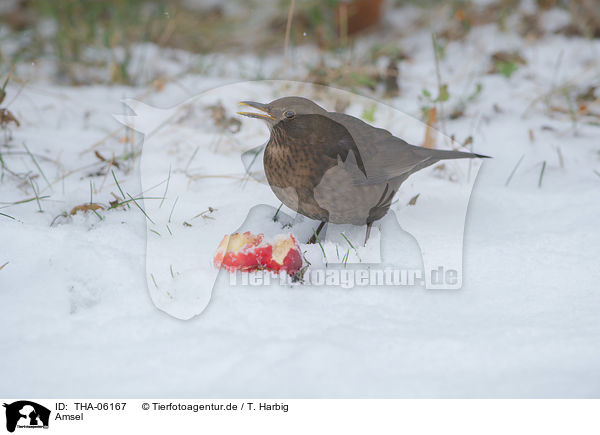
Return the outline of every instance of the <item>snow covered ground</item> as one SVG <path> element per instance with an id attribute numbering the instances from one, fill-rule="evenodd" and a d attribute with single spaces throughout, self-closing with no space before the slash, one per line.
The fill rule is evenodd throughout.
<path id="1" fill-rule="evenodd" d="M 72 88 L 47 84 L 41 78 L 28 83 L 12 102 L 20 86 L 9 85 L 7 101 L 22 127 L 12 129 L 12 139 L 0 149 L 8 170 L 21 174 L 30 171 L 40 201 L 16 202 L 36 197 L 29 182 L 5 173 L 0 188 L 0 223 L 0 271 L 0 395 L 8 397 L 248 397 L 600 397 L 600 269 L 598 265 L 600 198 L 600 127 L 591 115 L 571 116 L 564 93 L 554 91 L 568 84 L 583 92 L 590 84 L 600 85 L 600 41 L 551 35 L 531 42 L 490 25 L 474 28 L 463 42 L 449 42 L 439 68 L 452 96 L 446 104 L 447 111 L 470 97 L 479 82 L 482 91 L 464 106 L 464 116 L 444 122 L 443 131 L 461 143 L 472 135 L 474 151 L 495 157 L 481 167 L 470 201 L 464 236 L 463 288 L 442 292 L 415 287 L 357 287 L 350 289 L 309 286 L 230 286 L 228 274 L 221 273 L 206 311 L 189 321 L 178 320 L 157 309 L 149 296 L 146 272 L 147 219 L 135 205 L 68 216 L 70 209 L 90 202 L 90 183 L 94 192 L 92 200 L 107 208 L 121 189 L 135 197 L 145 190 L 139 158 L 122 158 L 141 149 L 144 135 L 126 132 L 111 114 L 132 114 L 120 101 L 129 97 L 167 110 L 204 91 L 235 82 L 235 76 L 185 76 L 153 89 L 95 86 Z M 192 160 L 188 169 L 195 175 L 226 175 L 232 184 L 242 177 L 240 154 L 266 141 L 266 129 L 243 119 L 240 133 L 226 132 L 219 144 L 198 140 L 203 158 Z M 402 39 L 412 61 L 402 63 L 401 96 L 384 102 L 412 116 L 419 116 L 419 96 L 425 88 L 435 93 L 437 82 L 429 32 L 421 31 Z M 194 219 L 186 243 L 204 252 L 217 248 L 199 238 L 204 234 L 218 239 L 231 230 L 224 212 L 246 198 L 240 188 L 238 197 L 220 198 L 221 204 L 197 204 L 197 213 L 215 206 L 215 220 Z M 173 161 L 187 162 L 194 129 L 214 135 L 217 130 L 209 113 L 194 111 L 166 137 Z M 391 224 L 393 237 L 382 237 L 382 257 L 420 268 L 417 243 L 408 233 Z M 487 73 L 491 52 L 519 50 L 527 62 L 509 77 Z M 432 170 L 406 187 L 426 194 L 439 182 Z M 263 59 L 262 74 L 276 73 L 281 57 Z M 251 57 L 222 60 L 229 70 L 253 63 Z M 201 178 L 190 180 L 189 189 L 199 192 L 211 183 Z M 412 194 L 402 192 L 395 207 L 400 216 Z M 308 48 L 297 48 L 295 62 L 315 56 Z M 110 167 L 93 152 L 108 160 L 114 155 L 120 167 Z M 589 111 L 600 113 L 598 91 Z M 270 203 L 267 189 L 257 204 Z M 561 21 L 553 11 L 547 22 Z M 163 186 L 152 195 L 163 196 Z"/>

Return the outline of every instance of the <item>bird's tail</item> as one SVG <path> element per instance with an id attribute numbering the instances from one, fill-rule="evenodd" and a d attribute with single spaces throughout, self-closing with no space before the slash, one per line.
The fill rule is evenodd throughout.
<path id="1" fill-rule="evenodd" d="M 489 156 L 473 153 L 449 150 L 431 150 L 430 156 L 438 160 L 458 159 L 465 158 L 492 158 Z"/>

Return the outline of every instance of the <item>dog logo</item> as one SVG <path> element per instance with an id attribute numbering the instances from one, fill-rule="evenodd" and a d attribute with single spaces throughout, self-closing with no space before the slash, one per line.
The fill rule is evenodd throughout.
<path id="1" fill-rule="evenodd" d="M 10 404 L 2 404 L 6 409 L 6 427 L 9 432 L 14 432 L 16 428 L 48 428 L 50 415 L 51 411 L 43 406 L 31 401 L 21 400 L 23 401 L 17 401 Z"/>

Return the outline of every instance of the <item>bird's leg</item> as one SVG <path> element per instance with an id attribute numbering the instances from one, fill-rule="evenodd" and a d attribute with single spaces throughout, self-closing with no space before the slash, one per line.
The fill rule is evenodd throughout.
<path id="1" fill-rule="evenodd" d="M 317 242 L 317 237 L 322 229 L 326 223 L 325 221 L 322 221 L 319 225 L 317 229 L 313 235 L 309 240 L 307 243 L 308 244 L 313 244 Z"/>
<path id="2" fill-rule="evenodd" d="M 365 247 L 366 245 L 370 235 L 371 229 L 373 222 L 368 222 L 367 225 L 366 230 L 366 234 L 364 244 Z"/>

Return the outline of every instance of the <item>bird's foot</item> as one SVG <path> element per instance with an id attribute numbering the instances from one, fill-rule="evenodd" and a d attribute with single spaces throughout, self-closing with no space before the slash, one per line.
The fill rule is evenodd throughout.
<path id="1" fill-rule="evenodd" d="M 316 230 L 313 230 L 313 236 L 308 240 L 307 244 L 315 244 L 318 240 L 320 243 L 318 236 L 325 225 L 327 223 L 324 221 L 322 222 L 321 222 Z"/>
<path id="2" fill-rule="evenodd" d="M 369 238 L 370 236 L 371 229 L 373 222 L 369 222 L 368 224 L 367 222 L 366 233 L 365 238 L 363 246 L 366 246 Z"/>

